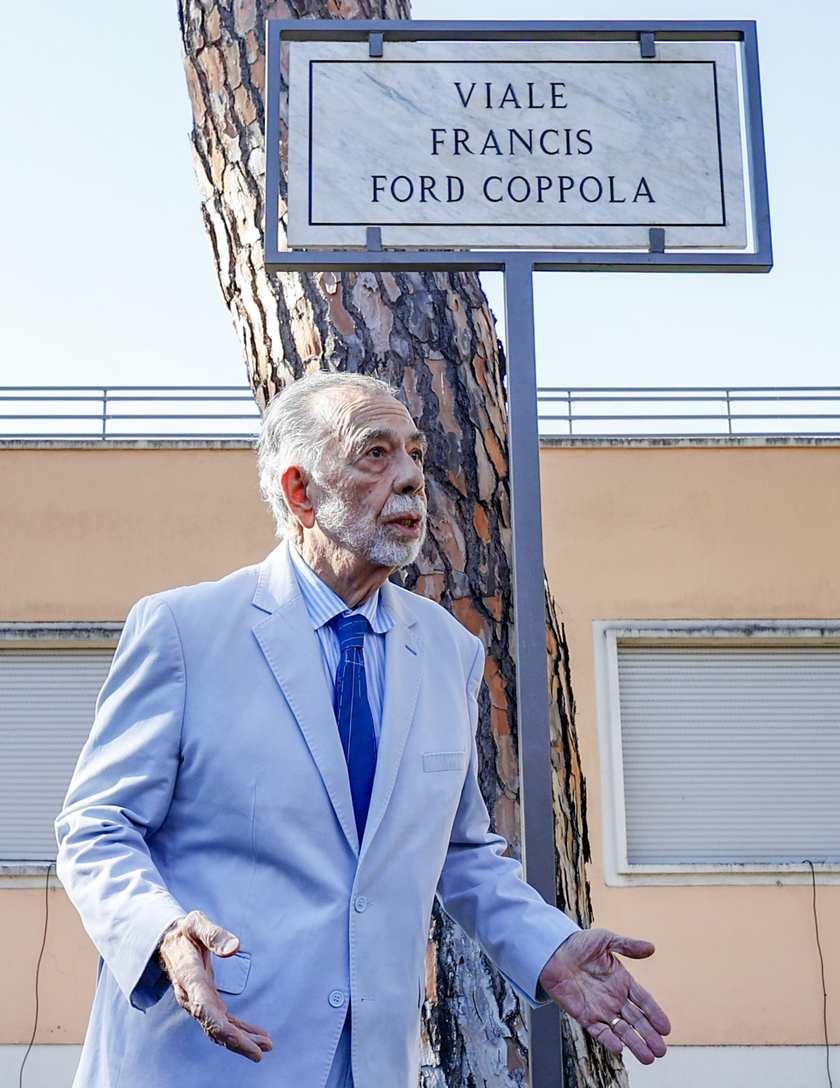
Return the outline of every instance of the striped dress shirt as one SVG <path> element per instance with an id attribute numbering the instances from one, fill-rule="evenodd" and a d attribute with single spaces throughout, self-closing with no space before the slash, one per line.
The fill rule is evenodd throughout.
<path id="1" fill-rule="evenodd" d="M 329 621 L 339 614 L 362 614 L 367 619 L 371 629 L 365 635 L 363 653 L 369 702 L 377 741 L 380 737 L 384 688 L 385 658 L 385 635 L 395 624 L 383 606 L 378 588 L 355 610 L 348 609 L 344 601 L 312 571 L 292 544 L 289 552 L 293 567 L 312 625 L 320 644 L 322 665 L 331 700 L 334 701 L 335 678 L 340 656 L 339 639 Z"/>

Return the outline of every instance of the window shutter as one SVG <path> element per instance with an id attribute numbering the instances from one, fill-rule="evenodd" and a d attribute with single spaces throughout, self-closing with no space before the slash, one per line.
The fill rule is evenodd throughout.
<path id="1" fill-rule="evenodd" d="M 0 651 L 0 738 L 3 752 L 0 762 L 0 861 L 30 861 L 55 859 L 56 849 L 53 821 L 60 811 L 77 758 L 91 728 L 97 695 L 107 675 L 114 650 L 71 649 L 55 651 Z"/>
<path id="2" fill-rule="evenodd" d="M 628 860 L 630 864 L 763 863 L 839 862 L 840 854 L 840 650 L 836 647 L 652 647 L 618 643 L 618 675 Z"/>

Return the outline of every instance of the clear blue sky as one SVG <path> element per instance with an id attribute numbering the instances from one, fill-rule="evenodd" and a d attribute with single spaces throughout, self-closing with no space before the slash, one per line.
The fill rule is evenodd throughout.
<path id="1" fill-rule="evenodd" d="M 0 177 L 0 385 L 241 383 L 245 374 L 238 343 L 220 295 L 202 226 L 188 138 L 191 121 L 181 62 L 174 0 L 144 0 L 141 8 L 107 0 L 43 0 L 36 7 L 8 4 L 3 12 L 4 59 L 0 72 L 0 115 L 4 168 Z M 741 4 L 696 0 L 414 0 L 415 18 L 672 19 L 755 18 L 758 26 L 776 268 L 768 275 L 544 274 L 536 278 L 540 383 L 581 385 L 838 384 L 838 297 L 836 263 L 840 234 L 835 206 L 840 168 L 838 61 L 840 5 L 834 0 L 754 0 Z M 499 305 L 499 283 L 490 283 L 492 301 Z"/>

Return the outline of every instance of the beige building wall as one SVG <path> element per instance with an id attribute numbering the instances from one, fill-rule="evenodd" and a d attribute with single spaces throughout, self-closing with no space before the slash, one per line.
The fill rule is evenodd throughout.
<path id="1" fill-rule="evenodd" d="M 822 1001 L 809 886 L 606 887 L 603 875 L 592 622 L 611 619 L 840 618 L 840 574 L 836 560 L 840 526 L 840 447 L 643 446 L 618 443 L 608 446 L 544 448 L 542 458 L 546 563 L 569 638 L 581 749 L 588 786 L 593 862 L 590 873 L 597 924 L 654 940 L 657 957 L 638 966 L 637 974 L 670 1011 L 674 1024 L 673 1042 L 685 1045 L 816 1045 L 822 1041 Z M 159 448 L 0 448 L 0 508 L 5 514 L 0 549 L 0 621 L 110 621 L 123 619 L 132 602 L 148 592 L 221 575 L 264 556 L 273 546 L 273 525 L 258 495 L 250 449 L 183 443 Z M 50 891 L 50 924 L 41 973 L 39 1043 L 78 1043 L 83 1038 L 97 958 L 62 890 Z M 43 878 L 0 878 L 0 929 L 7 943 L 0 980 L 0 1045 L 28 1043 L 34 1017 L 34 975 L 44 924 Z M 829 994 L 840 982 L 840 887 L 820 885 L 818 897 Z M 840 1004 L 829 1004 L 831 1041 L 840 1042 Z"/>
<path id="2" fill-rule="evenodd" d="M 5 511 L 0 569 L 0 620 L 37 621 L 122 620 L 133 603 L 147 593 L 224 575 L 235 568 L 261 559 L 273 545 L 273 523 L 259 496 L 253 453 L 247 443 L 173 443 L 157 446 L 109 442 L 107 449 L 94 443 L 64 449 L 57 443 L 36 448 L 0 448 L 0 509 Z"/>
<path id="3" fill-rule="evenodd" d="M 253 452 L 246 444 L 179 443 L 160 446 L 66 446 L 33 444 L 0 448 L 0 510 L 4 511 L 0 545 L 0 621 L 122 621 L 135 600 L 151 592 L 218 577 L 264 557 L 275 544 L 273 522 L 259 496 Z M 48 935 L 40 975 L 40 1014 L 36 1043 L 80 1043 L 83 1039 L 94 988 L 97 957 L 72 906 L 61 889 L 50 891 Z M 0 1045 L 29 1043 L 35 1012 L 34 975 L 44 928 L 44 878 L 0 878 L 0 929 L 5 943 L 0 983 Z"/>
<path id="4" fill-rule="evenodd" d="M 590 872 L 596 924 L 654 941 L 657 955 L 637 968 L 636 974 L 672 1016 L 674 1045 L 817 1045 L 823 1043 L 822 992 L 809 885 L 666 887 L 607 887 L 604 880 L 600 774 L 593 652 L 593 621 L 632 619 L 837 619 L 840 615 L 840 447 L 788 444 L 743 446 L 711 441 L 704 444 L 658 445 L 628 442 L 543 448 L 541 456 L 545 555 L 549 578 L 568 635 L 582 762 L 587 781 L 593 861 Z M 818 908 L 829 995 L 836 995 L 840 986 L 840 886 L 818 886 Z M 840 1003 L 835 997 L 828 1007 L 831 1043 L 840 1043 Z"/>

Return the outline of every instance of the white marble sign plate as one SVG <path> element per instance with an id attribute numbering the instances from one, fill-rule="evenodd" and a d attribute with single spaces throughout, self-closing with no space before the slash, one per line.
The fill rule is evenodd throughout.
<path id="1" fill-rule="evenodd" d="M 650 227 L 664 227 L 667 247 L 744 249 L 747 245 L 748 206 L 744 175 L 738 45 L 733 42 L 657 42 L 655 59 L 641 59 L 638 42 L 386 42 L 383 58 L 371 58 L 366 42 L 289 42 L 288 241 L 292 248 L 364 247 L 367 227 L 381 227 L 383 247 L 408 248 L 490 247 L 495 248 L 648 249 Z"/>

